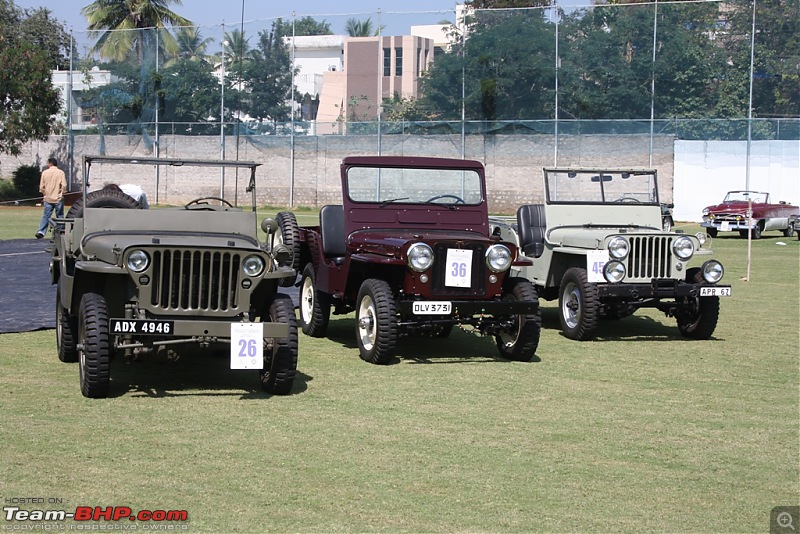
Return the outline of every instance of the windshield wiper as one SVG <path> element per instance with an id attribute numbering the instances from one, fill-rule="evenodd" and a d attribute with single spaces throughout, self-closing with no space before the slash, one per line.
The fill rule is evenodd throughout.
<path id="1" fill-rule="evenodd" d="M 409 197 L 404 197 L 400 198 L 389 199 L 382 201 L 379 205 L 379 207 L 384 207 L 389 204 L 395 202 L 409 199 Z"/>

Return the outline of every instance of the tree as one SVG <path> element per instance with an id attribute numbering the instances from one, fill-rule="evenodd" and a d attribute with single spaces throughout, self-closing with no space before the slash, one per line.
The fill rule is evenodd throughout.
<path id="1" fill-rule="evenodd" d="M 220 98 L 220 86 L 219 82 L 212 72 L 212 66 L 205 62 L 182 59 L 161 71 L 161 90 L 163 94 L 163 109 L 159 119 L 164 122 L 187 123 L 198 123 L 207 122 L 209 116 L 215 116 L 219 114 Z M 189 125 L 181 124 L 178 129 L 182 130 Z"/>
<path id="2" fill-rule="evenodd" d="M 500 120 L 553 118 L 554 55 L 554 28 L 545 22 L 542 12 L 526 10 L 521 12 L 501 12 L 493 14 L 491 24 L 475 23 L 471 26 L 466 40 L 453 46 L 450 51 L 437 57 L 428 73 L 421 79 L 423 98 L 422 109 L 437 110 L 437 119 L 453 120 L 461 118 L 461 86 L 463 80 L 465 96 L 465 112 L 468 120 Z"/>
<path id="3" fill-rule="evenodd" d="M 324 20 L 320 22 L 310 16 L 306 16 L 294 21 L 294 34 L 292 21 L 284 21 L 280 18 L 281 30 L 282 34 L 286 36 L 303 36 L 326 35 L 332 35 L 333 31 L 331 30 L 330 23 Z"/>
<path id="4" fill-rule="evenodd" d="M 551 5 L 550 0 L 472 0 L 471 2 L 467 2 L 473 9 L 494 9 L 519 8 L 543 6 L 547 6 Z"/>
<path id="5" fill-rule="evenodd" d="M 54 125 L 54 117 L 59 111 L 61 106 L 58 92 L 52 85 L 51 72 L 56 66 L 53 55 L 53 50 L 43 46 L 37 46 L 31 43 L 30 32 L 34 30 L 28 23 L 28 14 L 6 0 L 0 0 L 0 107 L 2 111 L 0 118 L 0 152 L 16 155 L 20 154 L 22 145 L 32 140 L 46 140 Z"/>
<path id="6" fill-rule="evenodd" d="M 182 27 L 177 30 L 175 36 L 179 49 L 176 58 L 185 59 L 196 61 L 207 62 L 207 46 L 215 40 L 211 38 L 203 38 L 198 27 Z"/>
<path id="7" fill-rule="evenodd" d="M 163 30 L 168 26 L 192 26 L 192 22 L 170 10 L 169 4 L 183 5 L 181 0 L 95 0 L 93 3 L 83 8 L 81 12 L 87 18 L 90 35 L 99 37 L 93 49 L 102 57 L 117 60 L 123 60 L 134 50 L 140 64 L 144 61 L 145 51 L 153 47 L 154 33 L 145 31 L 152 28 Z M 170 55 L 177 53 L 178 47 L 174 37 L 168 31 L 158 31 L 160 46 Z"/>
<path id="8" fill-rule="evenodd" d="M 364 20 L 359 20 L 351 18 L 346 21 L 345 28 L 345 32 L 351 37 L 367 37 L 379 35 L 384 26 L 376 29 L 370 17 Z"/>
<path id="9" fill-rule="evenodd" d="M 275 21 L 269 31 L 265 30 L 260 32 L 258 46 L 250 53 L 250 61 L 244 65 L 243 80 L 247 90 L 239 94 L 239 108 L 253 117 L 277 121 L 283 121 L 288 119 L 290 112 L 287 102 L 291 96 L 293 71 L 290 54 L 282 32 L 282 25 Z"/>

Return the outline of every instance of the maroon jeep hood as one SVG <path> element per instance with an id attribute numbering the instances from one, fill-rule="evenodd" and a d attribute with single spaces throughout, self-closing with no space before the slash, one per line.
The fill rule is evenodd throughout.
<path id="1" fill-rule="evenodd" d="M 429 244 L 444 241 L 462 241 L 466 243 L 473 243 L 483 241 L 487 243 L 492 242 L 489 237 L 476 232 L 468 231 L 440 230 L 427 228 L 423 229 L 370 229 L 357 231 L 351 234 L 347 243 L 348 249 L 355 253 L 374 253 L 382 255 L 393 255 L 397 253 L 409 242 L 425 242 Z"/>

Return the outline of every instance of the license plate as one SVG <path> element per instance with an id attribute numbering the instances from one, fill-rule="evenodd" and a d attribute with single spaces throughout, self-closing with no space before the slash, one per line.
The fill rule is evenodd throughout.
<path id="1" fill-rule="evenodd" d="M 731 287 L 724 287 L 708 286 L 706 287 L 701 287 L 700 292 L 700 297 L 711 296 L 731 296 Z"/>
<path id="2" fill-rule="evenodd" d="M 452 303 L 449 301 L 420 301 L 413 303 L 412 312 L 416 315 L 448 315 L 452 313 Z"/>
<path id="3" fill-rule="evenodd" d="M 109 332 L 112 334 L 127 334 L 150 335 L 172 335 L 174 331 L 174 321 L 146 320 L 135 320 L 109 319 Z"/>

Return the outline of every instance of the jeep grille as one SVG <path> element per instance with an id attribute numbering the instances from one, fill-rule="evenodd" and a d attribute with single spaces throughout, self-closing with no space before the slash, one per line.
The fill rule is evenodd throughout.
<path id="1" fill-rule="evenodd" d="M 238 253 L 217 251 L 158 250 L 153 252 L 153 283 L 151 295 L 151 305 L 166 311 L 187 311 L 191 310 L 222 311 L 234 310 L 238 306 L 237 291 L 239 283 L 241 257 Z"/>
<path id="2" fill-rule="evenodd" d="M 433 296 L 451 297 L 456 296 L 483 296 L 486 291 L 486 269 L 485 258 L 486 246 L 482 243 L 476 243 L 468 244 L 452 242 L 440 242 L 433 245 L 434 257 L 432 288 Z M 469 288 L 451 287 L 445 285 L 447 252 L 449 248 L 469 249 L 473 250 L 471 273 L 471 283 Z"/>
<path id="3" fill-rule="evenodd" d="M 673 238 L 668 236 L 646 236 L 640 237 L 632 236 L 630 240 L 630 251 L 627 262 L 628 278 L 650 279 L 655 278 L 671 278 L 671 263 L 672 259 L 671 248 Z"/>

